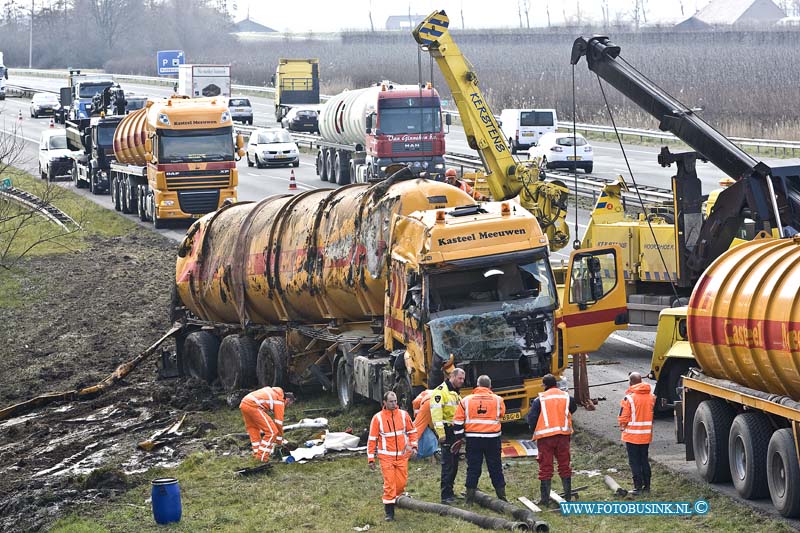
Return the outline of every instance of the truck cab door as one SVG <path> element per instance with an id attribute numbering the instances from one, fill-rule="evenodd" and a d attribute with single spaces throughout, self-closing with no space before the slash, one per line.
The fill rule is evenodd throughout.
<path id="1" fill-rule="evenodd" d="M 566 278 L 562 302 L 557 312 L 557 322 L 564 344 L 564 354 L 586 353 L 596 351 L 614 331 L 627 328 L 628 318 L 621 249 L 614 245 L 577 250 L 572 252 Z"/>

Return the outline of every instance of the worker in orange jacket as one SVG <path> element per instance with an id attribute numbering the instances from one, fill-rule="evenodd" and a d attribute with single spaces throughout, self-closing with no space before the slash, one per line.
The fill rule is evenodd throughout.
<path id="1" fill-rule="evenodd" d="M 367 456 L 370 469 L 374 471 L 376 454 L 380 461 L 383 478 L 383 500 L 386 521 L 394 521 L 394 508 L 397 497 L 404 493 L 408 475 L 408 459 L 417 450 L 417 431 L 407 412 L 398 408 L 396 393 L 390 391 L 384 394 L 383 409 L 374 415 L 371 421 L 368 441 Z"/>
<path id="2" fill-rule="evenodd" d="M 505 481 L 501 461 L 501 420 L 505 414 L 505 405 L 503 399 L 492 392 L 490 376 L 482 375 L 476 381 L 477 387 L 458 404 L 454 418 L 454 433 L 457 438 L 465 438 L 467 467 L 466 484 L 466 504 L 474 503 L 475 496 L 484 458 L 491 478 L 492 484 L 499 499 L 506 501 Z"/>
<path id="3" fill-rule="evenodd" d="M 656 399 L 650 384 L 643 383 L 641 375 L 636 372 L 632 372 L 629 377 L 629 386 L 622 401 L 618 421 L 622 433 L 621 438 L 625 444 L 633 479 L 634 489 L 631 494 L 636 495 L 650 493 L 651 470 L 649 462 L 649 445 L 652 441 L 652 437 L 654 409 Z"/>
<path id="4" fill-rule="evenodd" d="M 549 505 L 551 501 L 550 496 L 554 457 L 558 464 L 558 472 L 563 485 L 566 500 L 570 501 L 572 496 L 571 483 L 571 470 L 570 439 L 573 432 L 572 415 L 577 409 L 577 403 L 569 393 L 558 388 L 555 376 L 548 374 L 541 378 L 544 390 L 531 404 L 527 418 L 528 425 L 533 431 L 532 439 L 537 442 L 540 486 L 541 494 L 540 505 Z"/>
<path id="5" fill-rule="evenodd" d="M 448 168 L 445 173 L 445 182 L 464 191 L 476 200 L 485 201 L 489 199 L 477 191 L 465 181 L 457 179 L 457 171 L 453 168 Z"/>
<path id="6" fill-rule="evenodd" d="M 432 391 L 433 390 L 427 389 L 421 392 L 412 402 L 414 425 L 417 430 L 418 439 L 422 434 L 431 424 L 430 399 Z"/>
<path id="7" fill-rule="evenodd" d="M 265 463 L 269 461 L 270 456 L 275 447 L 283 444 L 283 424 L 285 408 L 293 404 L 296 399 L 291 392 L 284 393 L 281 387 L 265 387 L 247 394 L 242 400 L 239 405 L 244 421 L 246 430 L 250 437 L 253 456 Z M 269 416 L 269 412 L 273 413 L 274 419 Z"/>

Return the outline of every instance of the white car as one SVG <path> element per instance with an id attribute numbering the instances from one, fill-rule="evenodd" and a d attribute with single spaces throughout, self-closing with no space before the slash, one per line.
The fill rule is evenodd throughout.
<path id="1" fill-rule="evenodd" d="M 542 166 L 549 169 L 560 168 L 567 168 L 571 169 L 576 167 L 584 170 L 587 174 L 593 171 L 593 148 L 581 134 L 574 134 L 575 142 L 573 148 L 573 133 L 547 133 L 540 138 L 537 146 L 529 148 L 529 158 L 542 157 Z"/>
<path id="2" fill-rule="evenodd" d="M 59 128 L 57 129 L 47 129 L 42 132 L 39 145 L 39 173 L 42 179 L 46 179 L 51 182 L 58 177 L 67 176 L 71 176 L 73 164 L 73 159 L 69 156 L 72 152 L 67 148 L 66 130 Z"/>
<path id="3" fill-rule="evenodd" d="M 289 133 L 282 129 L 274 128 L 272 129 L 257 129 L 251 135 L 247 147 L 246 155 L 248 166 L 255 166 L 259 168 L 271 165 L 291 165 L 299 168 L 299 149 Z"/>
<path id="4" fill-rule="evenodd" d="M 33 95 L 30 105 L 30 116 L 33 118 L 37 118 L 42 115 L 52 115 L 54 116 L 61 106 L 57 95 L 50 93 L 37 93 Z"/>

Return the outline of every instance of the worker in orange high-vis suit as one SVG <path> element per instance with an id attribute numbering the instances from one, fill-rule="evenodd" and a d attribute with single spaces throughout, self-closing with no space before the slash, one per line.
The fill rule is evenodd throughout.
<path id="1" fill-rule="evenodd" d="M 501 420 L 505 413 L 505 405 L 503 399 L 492 392 L 490 376 L 482 375 L 477 378 L 476 387 L 471 394 L 463 398 L 458 404 L 454 418 L 454 433 L 457 438 L 466 438 L 466 458 L 467 466 L 465 503 L 470 504 L 474 502 L 484 458 L 491 478 L 492 484 L 499 499 L 507 502 L 501 459 Z"/>
<path id="2" fill-rule="evenodd" d="M 457 171 L 453 168 L 448 168 L 445 173 L 445 182 L 464 191 L 476 200 L 485 201 L 489 199 L 477 191 L 465 181 L 457 178 Z"/>
<path id="3" fill-rule="evenodd" d="M 417 450 L 417 431 L 407 412 L 398 408 L 396 393 L 390 391 L 384 394 L 383 409 L 372 417 L 370 428 L 367 452 L 369 468 L 374 471 L 376 454 L 380 462 L 383 478 L 383 501 L 386 521 L 394 521 L 394 509 L 397 497 L 404 493 L 408 475 L 408 458 Z"/>
<path id="4" fill-rule="evenodd" d="M 574 398 L 557 387 L 557 379 L 551 374 L 546 374 L 542 380 L 544 391 L 532 402 L 527 417 L 528 426 L 533 430 L 532 439 L 537 442 L 540 486 L 541 494 L 540 504 L 548 506 L 551 502 L 550 496 L 554 456 L 558 463 L 558 471 L 563 484 L 565 500 L 570 501 L 572 494 L 571 485 L 570 440 L 573 431 L 571 415 L 578 409 Z"/>
<path id="5" fill-rule="evenodd" d="M 264 387 L 264 388 L 251 392 L 242 399 L 240 406 L 246 429 L 250 437 L 253 455 L 264 463 L 269 462 L 269 458 L 275 447 L 283 444 L 283 424 L 285 408 L 293 404 L 295 400 L 294 395 L 289 392 L 285 393 L 280 387 Z M 269 416 L 269 411 L 274 415 L 274 419 Z"/>
<path id="6" fill-rule="evenodd" d="M 432 390 L 426 389 L 421 392 L 412 402 L 414 422 L 418 437 L 419 438 L 425 430 L 427 428 L 431 425 L 430 400 Z"/>
<path id="7" fill-rule="evenodd" d="M 618 418 L 619 426 L 622 432 L 622 441 L 625 442 L 629 463 L 632 473 L 634 489 L 631 495 L 650 494 L 651 469 L 649 462 L 649 446 L 652 441 L 654 408 L 656 399 L 650 384 L 643 383 L 641 375 L 636 372 L 632 372 L 629 377 L 629 386 L 621 403 L 620 412 Z"/>

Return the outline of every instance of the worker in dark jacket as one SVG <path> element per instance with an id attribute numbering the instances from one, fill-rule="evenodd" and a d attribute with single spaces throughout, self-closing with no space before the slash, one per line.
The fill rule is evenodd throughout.
<path id="1" fill-rule="evenodd" d="M 556 378 L 551 374 L 546 374 L 541 381 L 545 390 L 531 404 L 527 418 L 527 422 L 533 433 L 532 439 L 537 442 L 538 450 L 539 475 L 541 495 L 540 504 L 546 505 L 550 504 L 551 481 L 553 473 L 553 458 L 557 459 L 559 475 L 562 481 L 566 500 L 571 501 L 571 491 L 570 440 L 573 431 L 571 415 L 578 409 L 575 399 L 566 392 L 558 389 Z"/>

